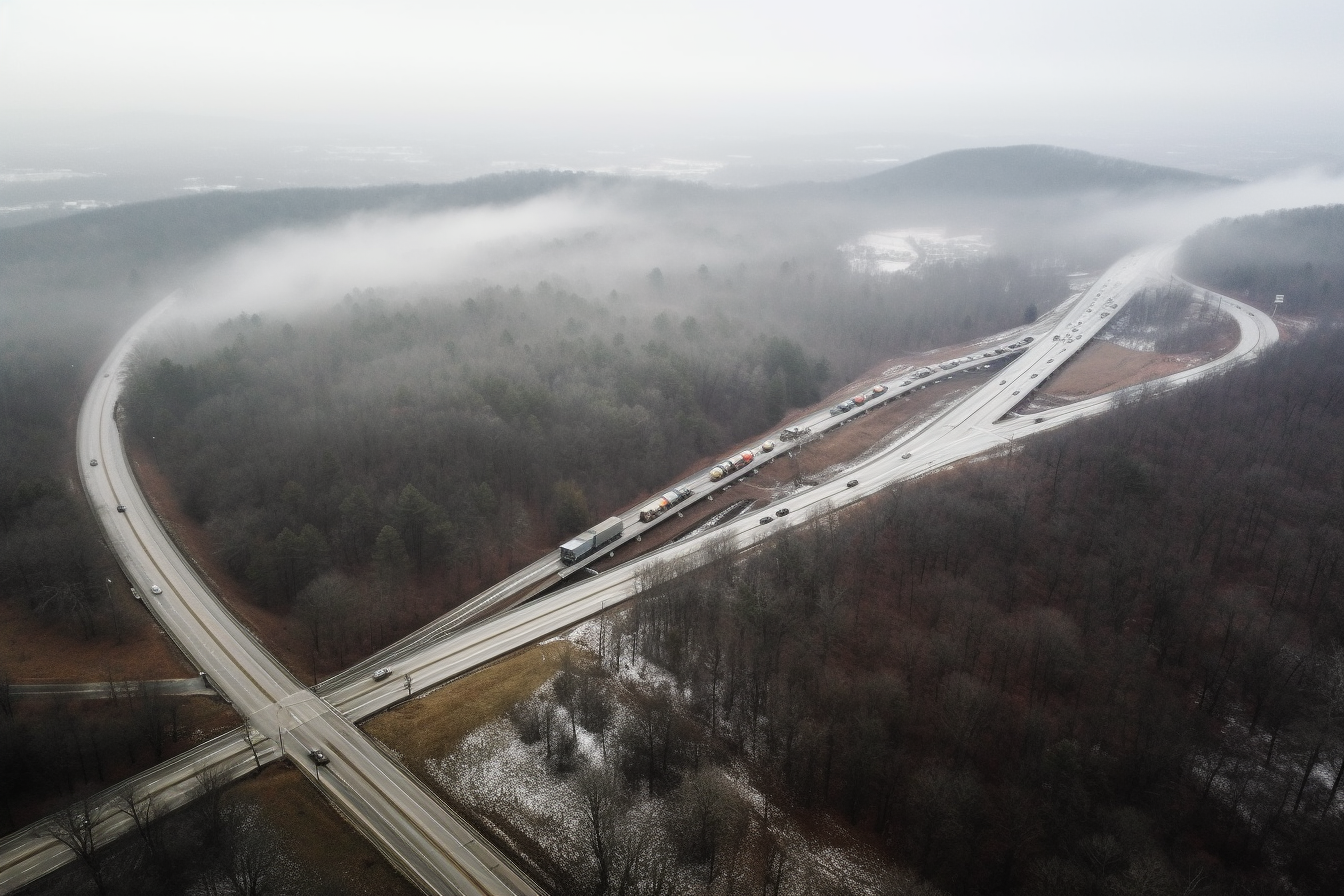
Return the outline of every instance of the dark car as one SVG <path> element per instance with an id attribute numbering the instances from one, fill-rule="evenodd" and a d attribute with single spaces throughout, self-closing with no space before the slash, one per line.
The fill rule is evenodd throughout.
<path id="1" fill-rule="evenodd" d="M 309 755 L 317 766 L 324 766 L 330 763 L 329 757 L 322 751 L 314 749 L 310 751 Z"/>
<path id="2" fill-rule="evenodd" d="M 908 459 L 912 456 L 911 453 L 906 453 L 901 456 L 902 459 Z"/>
<path id="3" fill-rule="evenodd" d="M 769 516 L 766 516 L 759 519 L 760 524 L 767 524 L 773 521 L 773 517 Z"/>
<path id="4" fill-rule="evenodd" d="M 775 514 L 778 517 L 782 517 L 786 515 L 790 512 L 788 507 L 778 509 Z"/>
<path id="5" fill-rule="evenodd" d="M 860 482 L 856 479 L 852 479 L 846 483 L 846 487 L 853 487 L 857 486 Z"/>
<path id="6" fill-rule="evenodd" d="M 99 465 L 97 459 L 91 459 L 90 461 L 90 465 L 95 467 Z"/>
<path id="7" fill-rule="evenodd" d="M 126 509 L 125 505 L 119 504 L 116 507 L 117 512 L 121 513 L 125 513 Z"/>

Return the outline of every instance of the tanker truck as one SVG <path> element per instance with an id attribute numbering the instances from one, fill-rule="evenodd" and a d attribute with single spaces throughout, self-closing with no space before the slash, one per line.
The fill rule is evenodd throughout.
<path id="1" fill-rule="evenodd" d="M 688 488 L 675 488 L 662 495 L 655 501 L 641 509 L 639 516 L 641 522 L 650 522 L 675 505 L 680 503 L 694 493 Z"/>
<path id="2" fill-rule="evenodd" d="M 745 451 L 725 461 L 711 469 L 710 476 L 711 481 L 717 482 L 721 480 L 727 475 L 744 467 L 752 461 L 755 455 L 750 451 Z"/>

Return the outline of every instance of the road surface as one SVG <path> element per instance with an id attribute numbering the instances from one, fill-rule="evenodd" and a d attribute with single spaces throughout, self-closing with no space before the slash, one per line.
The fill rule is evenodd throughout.
<path id="1" fill-rule="evenodd" d="M 794 494 L 768 508 L 770 523 L 762 523 L 755 513 L 663 548 L 592 578 L 584 578 L 553 595 L 455 631 L 490 608 L 537 587 L 557 572 L 558 554 L 545 557 L 446 616 L 319 688 L 321 696 L 303 690 L 233 621 L 169 629 L 199 649 L 214 636 L 194 629 L 233 628 L 229 647 L 247 659 L 237 664 L 217 658 L 205 662 L 226 678 L 225 694 L 236 684 L 250 702 L 244 712 L 263 735 L 246 739 L 242 729 L 196 748 L 98 796 L 93 802 L 106 807 L 125 786 L 160 795 L 165 805 L 178 806 L 194 797 L 198 770 L 213 767 L 230 779 L 280 755 L 280 731 L 285 730 L 287 753 L 318 745 L 334 758 L 322 782 L 341 804 L 375 800 L 368 787 L 402 791 L 405 775 L 382 778 L 353 771 L 365 767 L 370 746 L 347 722 L 361 720 L 403 699 L 565 629 L 637 593 L 642 580 L 660 564 L 693 564 L 711 538 L 728 540 L 736 550 L 748 550 L 776 532 L 963 459 L 999 449 L 1021 437 L 1108 410 L 1117 400 L 1166 390 L 1250 360 L 1278 339 L 1277 327 L 1261 312 L 1224 296 L 1197 291 L 1237 321 L 1242 335 L 1233 351 L 1205 365 L 1126 390 L 1019 418 L 1010 412 L 1109 322 L 1133 293 L 1148 281 L 1168 282 L 1171 249 L 1134 253 L 1110 268 L 1091 289 L 1037 323 L 998 340 L 1021 354 L 984 386 L 830 481 Z M 174 588 L 150 603 L 156 613 L 211 620 L 215 614 L 185 604 L 217 604 L 167 540 L 125 470 L 108 475 L 105 463 L 85 470 L 95 511 L 106 520 L 110 503 L 132 494 L 138 505 L 126 528 L 153 545 L 163 565 L 122 547 L 118 555 L 132 557 L 128 572 L 146 594 L 149 585 L 171 578 Z M 0 841 L 0 892 L 8 892 L 70 860 L 71 852 L 32 826 Z M 115 390 L 107 389 L 96 417 L 98 441 L 85 442 L 85 419 L 81 415 L 80 446 L 86 461 L 99 452 L 126 467 L 106 403 Z M 360 827 L 389 843 L 406 836 L 409 854 L 431 852 L 440 845 L 415 835 L 414 826 L 374 817 Z M 988 339 L 958 366 L 935 374 L 947 376 L 1004 359 L 993 350 L 1006 347 Z M 127 347 L 154 321 L 151 313 L 125 337 L 105 369 L 111 382 Z M 910 393 L 936 378 L 912 379 L 908 373 L 891 381 L 885 401 Z M 819 430 L 839 424 L 861 410 L 834 416 L 823 410 L 796 423 Z M 107 811 L 99 839 L 110 839 L 131 827 L 128 818 Z M 371 669 L 394 664 L 394 675 L 380 684 L 367 677 Z M 708 492 L 707 470 L 681 484 Z M 264 686 L 242 670 L 255 666 Z M 297 764 L 315 779 L 314 769 L 300 758 Z M 781 506 L 792 512 L 781 519 L 772 514 Z M 110 529 L 120 544 L 131 535 Z M 393 861 L 404 868 L 412 861 L 398 856 Z M 379 846 L 400 856 L 403 847 Z M 196 597 L 184 602 L 178 589 Z"/>
<path id="2" fill-rule="evenodd" d="M 125 334 L 96 376 L 78 419 L 77 444 L 85 491 L 101 527 L 138 596 L 215 688 L 233 705 L 253 729 L 275 744 L 402 872 L 428 892 L 448 894 L 534 894 L 540 891 L 501 856 L 479 841 L 472 830 L 418 780 L 332 706 L 293 677 L 223 605 L 169 537 L 137 486 L 115 419 L 123 366 L 135 342 L 163 310 L 162 305 Z M 318 767 L 309 756 L 315 749 L 327 754 L 331 764 Z"/>

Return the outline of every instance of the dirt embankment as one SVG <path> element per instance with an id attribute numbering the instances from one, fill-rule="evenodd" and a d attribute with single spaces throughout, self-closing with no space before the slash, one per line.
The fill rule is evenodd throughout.
<path id="1" fill-rule="evenodd" d="M 938 406 L 983 384 L 991 374 L 959 374 L 869 410 L 821 436 L 808 439 L 801 443 L 778 443 L 769 463 L 757 468 L 756 472 L 715 491 L 711 500 L 704 499 L 682 510 L 680 516 L 668 518 L 636 542 L 632 540 L 616 550 L 614 558 L 594 562 L 591 567 L 598 572 L 634 558 L 690 532 L 727 508 L 747 502 L 749 506 L 735 509 L 729 519 L 771 501 L 823 476 L 832 475 L 837 467 L 849 463 L 883 441 L 901 427 L 923 417 Z M 835 394 L 848 396 L 859 389 L 856 385 Z M 760 439 L 776 437 L 776 432 L 761 434 Z"/>
<path id="2" fill-rule="evenodd" d="M 1142 351 L 1131 349 L 1103 339 L 1094 339 L 1050 377 L 1038 394 L 1038 401 L 1048 406 L 1083 399 L 1150 381 L 1204 364 L 1228 352 L 1238 343 L 1239 330 L 1233 319 L 1222 317 L 1213 330 L 1207 343 L 1191 351 L 1178 354 Z"/>

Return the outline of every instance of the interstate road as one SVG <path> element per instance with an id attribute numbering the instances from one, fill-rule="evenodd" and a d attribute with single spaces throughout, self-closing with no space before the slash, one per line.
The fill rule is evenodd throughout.
<path id="1" fill-rule="evenodd" d="M 641 579 L 657 564 L 690 565 L 711 540 L 729 540 L 736 551 L 750 550 L 773 534 L 887 489 L 895 483 L 914 479 L 970 457 L 1003 449 L 1017 439 L 1107 411 L 1117 400 L 1165 391 L 1254 359 L 1278 340 L 1278 329 L 1264 313 L 1227 297 L 1199 290 L 1202 301 L 1214 301 L 1237 322 L 1242 336 L 1234 349 L 1205 365 L 1124 390 L 1023 417 L 1005 416 L 1112 320 L 1135 291 L 1150 283 L 1168 283 L 1174 250 L 1164 247 L 1132 254 L 1111 267 L 1088 292 L 1072 304 L 1060 321 L 993 379 L 905 437 L 828 480 L 695 537 L 676 542 L 544 598 L 472 626 L 402 658 L 397 674 L 411 674 L 418 690 L 430 688 L 534 642 L 552 636 L 636 594 Z M 405 690 L 365 680 L 350 684 L 329 695 L 332 702 L 353 718 L 365 718 L 406 698 Z M 784 506 L 791 512 L 782 518 L 773 513 Z"/>
<path id="2" fill-rule="evenodd" d="M 437 797 L 343 715 L 297 680 L 226 610 L 169 537 L 136 484 L 115 418 L 123 367 L 134 345 L 174 300 L 171 296 L 139 321 L 119 342 L 96 376 L 81 409 L 77 430 L 78 455 L 86 495 L 112 549 L 142 600 L 187 655 L 258 733 L 274 743 L 404 875 L 428 893 L 532 896 L 540 892 L 524 875 L 486 844 Z M 44 856 L 29 853 L 24 871 L 30 874 L 59 860 L 58 850 Z M 10 889 L 21 869 L 3 866 L 1 889 Z M 320 767 L 309 757 L 312 750 L 322 750 L 330 762 Z"/>
<path id="3" fill-rule="evenodd" d="M 707 537 L 730 536 L 739 549 L 748 549 L 775 531 L 803 522 L 809 513 L 823 513 L 974 454 L 992 451 L 1021 436 L 1057 427 L 1082 417 L 1104 412 L 1119 398 L 1166 390 L 1250 360 L 1277 339 L 1277 328 L 1263 313 L 1223 296 L 1201 291 L 1204 301 L 1215 301 L 1240 324 L 1241 338 L 1236 349 L 1211 363 L 1143 385 L 1031 416 L 994 423 L 999 401 L 1011 408 L 1046 377 L 1029 374 L 1059 367 L 1058 354 L 1051 364 L 1051 349 L 1012 369 L 1013 379 L 1001 375 L 953 407 L 979 407 L 955 425 L 945 412 L 897 444 L 851 468 L 844 476 L 777 503 L 794 513 L 763 526 L 752 516 L 707 533 Z M 407 669 L 415 675 L 415 692 L 426 690 L 508 652 L 560 631 L 636 593 L 640 578 L 653 563 L 686 561 L 704 541 L 686 539 L 491 621 L 478 624 L 452 638 L 429 639 L 407 653 Z M 101 807 L 100 840 L 109 840 L 131 828 L 129 819 L 108 808 L 124 789 L 155 795 L 164 805 L 179 806 L 195 797 L 195 775 L 202 769 L 216 769 L 231 779 L 281 755 L 274 741 L 261 740 L 254 752 L 240 729 L 198 747 L 96 796 L 92 803 Z M 1110 298 L 1128 298 L 1122 291 L 1146 277 L 1164 278 L 1162 267 L 1171 257 L 1148 253 L 1146 274 L 1126 275 L 1128 258 L 1109 269 L 1086 295 L 1042 319 L 1055 325 L 1040 335 L 1070 334 L 1079 348 L 1110 319 L 1099 316 Z M 53 838 L 41 835 L 40 821 L 0 841 L 0 892 L 9 892 L 70 860 L 74 854 Z M 331 699 L 351 719 L 362 719 L 405 697 L 401 687 L 369 687 L 372 683 L 349 675 L 349 684 Z M 939 432 L 957 445 L 938 457 L 922 448 L 916 458 L 914 439 Z M 1077 322 L 1090 306 L 1094 317 L 1086 330 Z M 859 487 L 845 488 L 841 483 L 849 478 L 860 478 Z M 1038 349 L 1055 339 L 1037 340 Z M 1006 388 L 1021 382 L 1027 389 Z M 139 334 L 140 324 L 127 339 Z"/>

